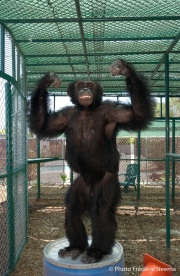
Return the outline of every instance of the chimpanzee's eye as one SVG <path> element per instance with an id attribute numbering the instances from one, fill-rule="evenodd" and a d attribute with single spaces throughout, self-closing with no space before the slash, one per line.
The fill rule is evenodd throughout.
<path id="1" fill-rule="evenodd" d="M 84 87 L 84 83 L 83 82 L 79 82 L 78 85 L 79 90 L 80 89 Z"/>
<path id="2" fill-rule="evenodd" d="M 92 89 L 93 87 L 93 83 L 92 82 L 88 82 L 86 85 L 87 88 Z"/>

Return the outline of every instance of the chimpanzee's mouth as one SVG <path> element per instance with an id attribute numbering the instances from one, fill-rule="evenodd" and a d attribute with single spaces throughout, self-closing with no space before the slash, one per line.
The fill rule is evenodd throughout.
<path id="1" fill-rule="evenodd" d="M 81 94 L 79 98 L 83 100 L 87 100 L 92 98 L 92 96 L 88 94 L 83 94 L 82 96 Z"/>
<path id="2" fill-rule="evenodd" d="M 80 93 L 78 97 L 79 103 L 83 106 L 87 106 L 91 105 L 93 100 L 93 96 L 92 93 L 86 92 L 82 92 L 84 93 Z"/>

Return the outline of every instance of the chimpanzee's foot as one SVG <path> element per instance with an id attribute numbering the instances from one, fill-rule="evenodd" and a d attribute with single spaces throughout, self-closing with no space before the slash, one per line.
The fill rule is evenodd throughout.
<path id="1" fill-rule="evenodd" d="M 118 60 L 114 62 L 110 68 L 110 73 L 111 71 L 112 75 L 121 75 L 128 76 L 130 75 L 132 70 L 131 65 L 129 65 L 126 61 L 122 60 Z"/>
<path id="2" fill-rule="evenodd" d="M 67 247 L 63 248 L 65 249 L 61 249 L 58 251 L 58 255 L 62 258 L 69 256 L 73 257 L 72 258 L 72 260 L 76 260 L 83 252 L 83 250 L 78 248 L 70 247 L 71 246 Z"/>
<path id="3" fill-rule="evenodd" d="M 104 252 L 103 254 L 100 250 L 96 249 L 88 248 L 86 252 L 83 255 L 81 259 L 81 262 L 85 264 L 94 263 L 98 262 L 103 258 L 104 254 Z"/>

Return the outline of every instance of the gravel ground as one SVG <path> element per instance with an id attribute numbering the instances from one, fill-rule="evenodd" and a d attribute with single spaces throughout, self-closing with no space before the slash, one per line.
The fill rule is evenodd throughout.
<path id="1" fill-rule="evenodd" d="M 165 191 L 164 186 L 143 186 L 141 189 L 141 197 L 139 201 L 136 200 L 136 192 L 132 189 L 127 193 L 122 193 L 123 199 L 117 211 L 118 230 L 116 237 L 117 241 L 121 243 L 124 249 L 126 276 L 136 275 L 140 275 L 143 264 L 143 254 L 147 253 L 160 260 L 172 266 L 175 271 L 173 275 L 180 276 L 180 186 L 176 186 L 176 201 L 171 204 L 171 249 L 166 251 L 166 240 L 165 197 Z M 45 187 L 42 190 L 42 199 L 38 200 L 30 199 L 29 204 L 29 224 L 28 241 L 14 272 L 9 275 L 14 276 L 38 276 L 43 275 L 43 248 L 50 242 L 65 236 L 64 225 L 64 216 L 65 212 L 64 201 L 64 195 L 67 188 Z M 91 225 L 89 220 L 85 218 L 85 224 L 89 234 L 91 231 Z M 36 189 L 34 186 L 34 192 L 36 194 Z M 33 193 L 31 190 L 31 196 Z"/>

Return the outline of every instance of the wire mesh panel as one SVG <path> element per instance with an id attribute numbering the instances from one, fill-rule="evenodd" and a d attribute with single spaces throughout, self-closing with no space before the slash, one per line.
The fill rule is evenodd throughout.
<path id="1" fill-rule="evenodd" d="M 12 88 L 12 96 L 13 94 L 12 101 L 13 105 L 12 116 L 12 152 L 14 160 L 13 161 L 13 181 L 14 187 L 13 185 L 14 208 L 14 222 L 15 244 L 15 256 L 17 259 L 19 255 L 26 240 L 27 228 L 27 184 L 26 173 L 27 165 L 25 140 L 26 142 L 26 117 L 24 116 L 25 108 L 25 100 L 23 96 L 14 88 Z"/>
<path id="2" fill-rule="evenodd" d="M 26 172 L 27 168 L 26 147 L 26 125 L 25 106 L 26 102 L 24 81 L 25 82 L 22 57 L 19 51 L 15 46 L 14 41 L 5 29 L 1 27 L 1 39 L 0 43 L 1 47 L 1 55 L 0 88 L 0 261 L 0 275 L 7 275 L 14 267 L 21 253 L 27 238 L 27 179 Z"/>
<path id="3" fill-rule="evenodd" d="M 60 189 L 65 186 L 70 184 L 70 170 L 64 158 L 65 150 L 65 139 L 63 138 L 47 139 L 39 141 L 36 137 L 28 138 L 28 155 L 29 159 L 28 174 L 28 179 L 29 199 L 39 197 L 44 198 L 48 198 L 59 197 Z M 44 158 L 47 162 L 42 162 Z M 57 160 L 53 160 L 54 157 Z M 37 162 L 38 159 L 41 162 Z M 47 159 L 50 158 L 50 160 Z"/>
<path id="4" fill-rule="evenodd" d="M 21 252 L 26 240 L 27 232 L 27 197 L 26 164 L 26 148 L 25 146 L 26 134 L 24 110 L 24 99 L 13 86 L 12 89 L 10 83 L 5 84 L 6 92 L 5 102 L 6 108 L 6 161 L 7 183 L 7 203 L 8 225 L 8 234 L 9 256 L 8 260 L 9 262 L 9 271 L 13 268 Z"/>
<path id="5" fill-rule="evenodd" d="M 124 132 L 120 133 L 120 137 L 118 137 L 117 142 L 118 149 L 120 153 L 120 163 L 119 170 L 120 174 L 124 174 L 126 171 L 127 165 L 131 163 L 138 163 L 138 154 L 140 154 L 140 178 L 141 184 L 149 184 L 158 185 L 165 184 L 165 165 L 166 143 L 166 127 L 164 119 L 156 119 L 153 123 L 146 131 L 142 131 L 140 135 L 140 140 L 138 144 L 138 139 L 137 134 L 130 134 Z M 170 151 L 176 153 L 180 152 L 180 123 L 179 119 L 170 119 Z M 179 162 L 176 162 L 175 167 L 175 173 L 178 184 L 178 179 L 180 178 L 179 173 L 180 168 L 179 166 Z M 123 176 L 119 179 L 122 181 Z"/>
<path id="6" fill-rule="evenodd" d="M 5 126 L 5 96 L 4 81 L 1 77 L 0 80 L 0 111 L 1 109 L 0 116 L 0 261 L 0 275 L 3 275 L 6 270 L 8 266 L 8 256 L 9 252 L 8 247 L 8 225 L 7 204 L 7 193 L 6 162 L 6 138 L 5 133 L 6 135 Z"/>
<path id="7" fill-rule="evenodd" d="M 143 184 L 160 184 L 164 183 L 165 171 L 165 154 L 166 148 L 165 127 L 165 122 L 163 121 L 156 121 L 150 126 L 148 130 L 142 133 L 141 146 L 141 180 Z"/>
<path id="8" fill-rule="evenodd" d="M 126 172 L 127 167 L 130 163 L 131 164 L 137 163 L 138 155 L 138 142 L 137 133 L 132 134 L 128 133 L 123 133 L 121 138 L 121 134 L 120 133 L 120 137 L 117 138 L 117 147 L 120 155 L 119 170 L 119 180 L 120 182 L 124 181 L 124 175 Z"/>

